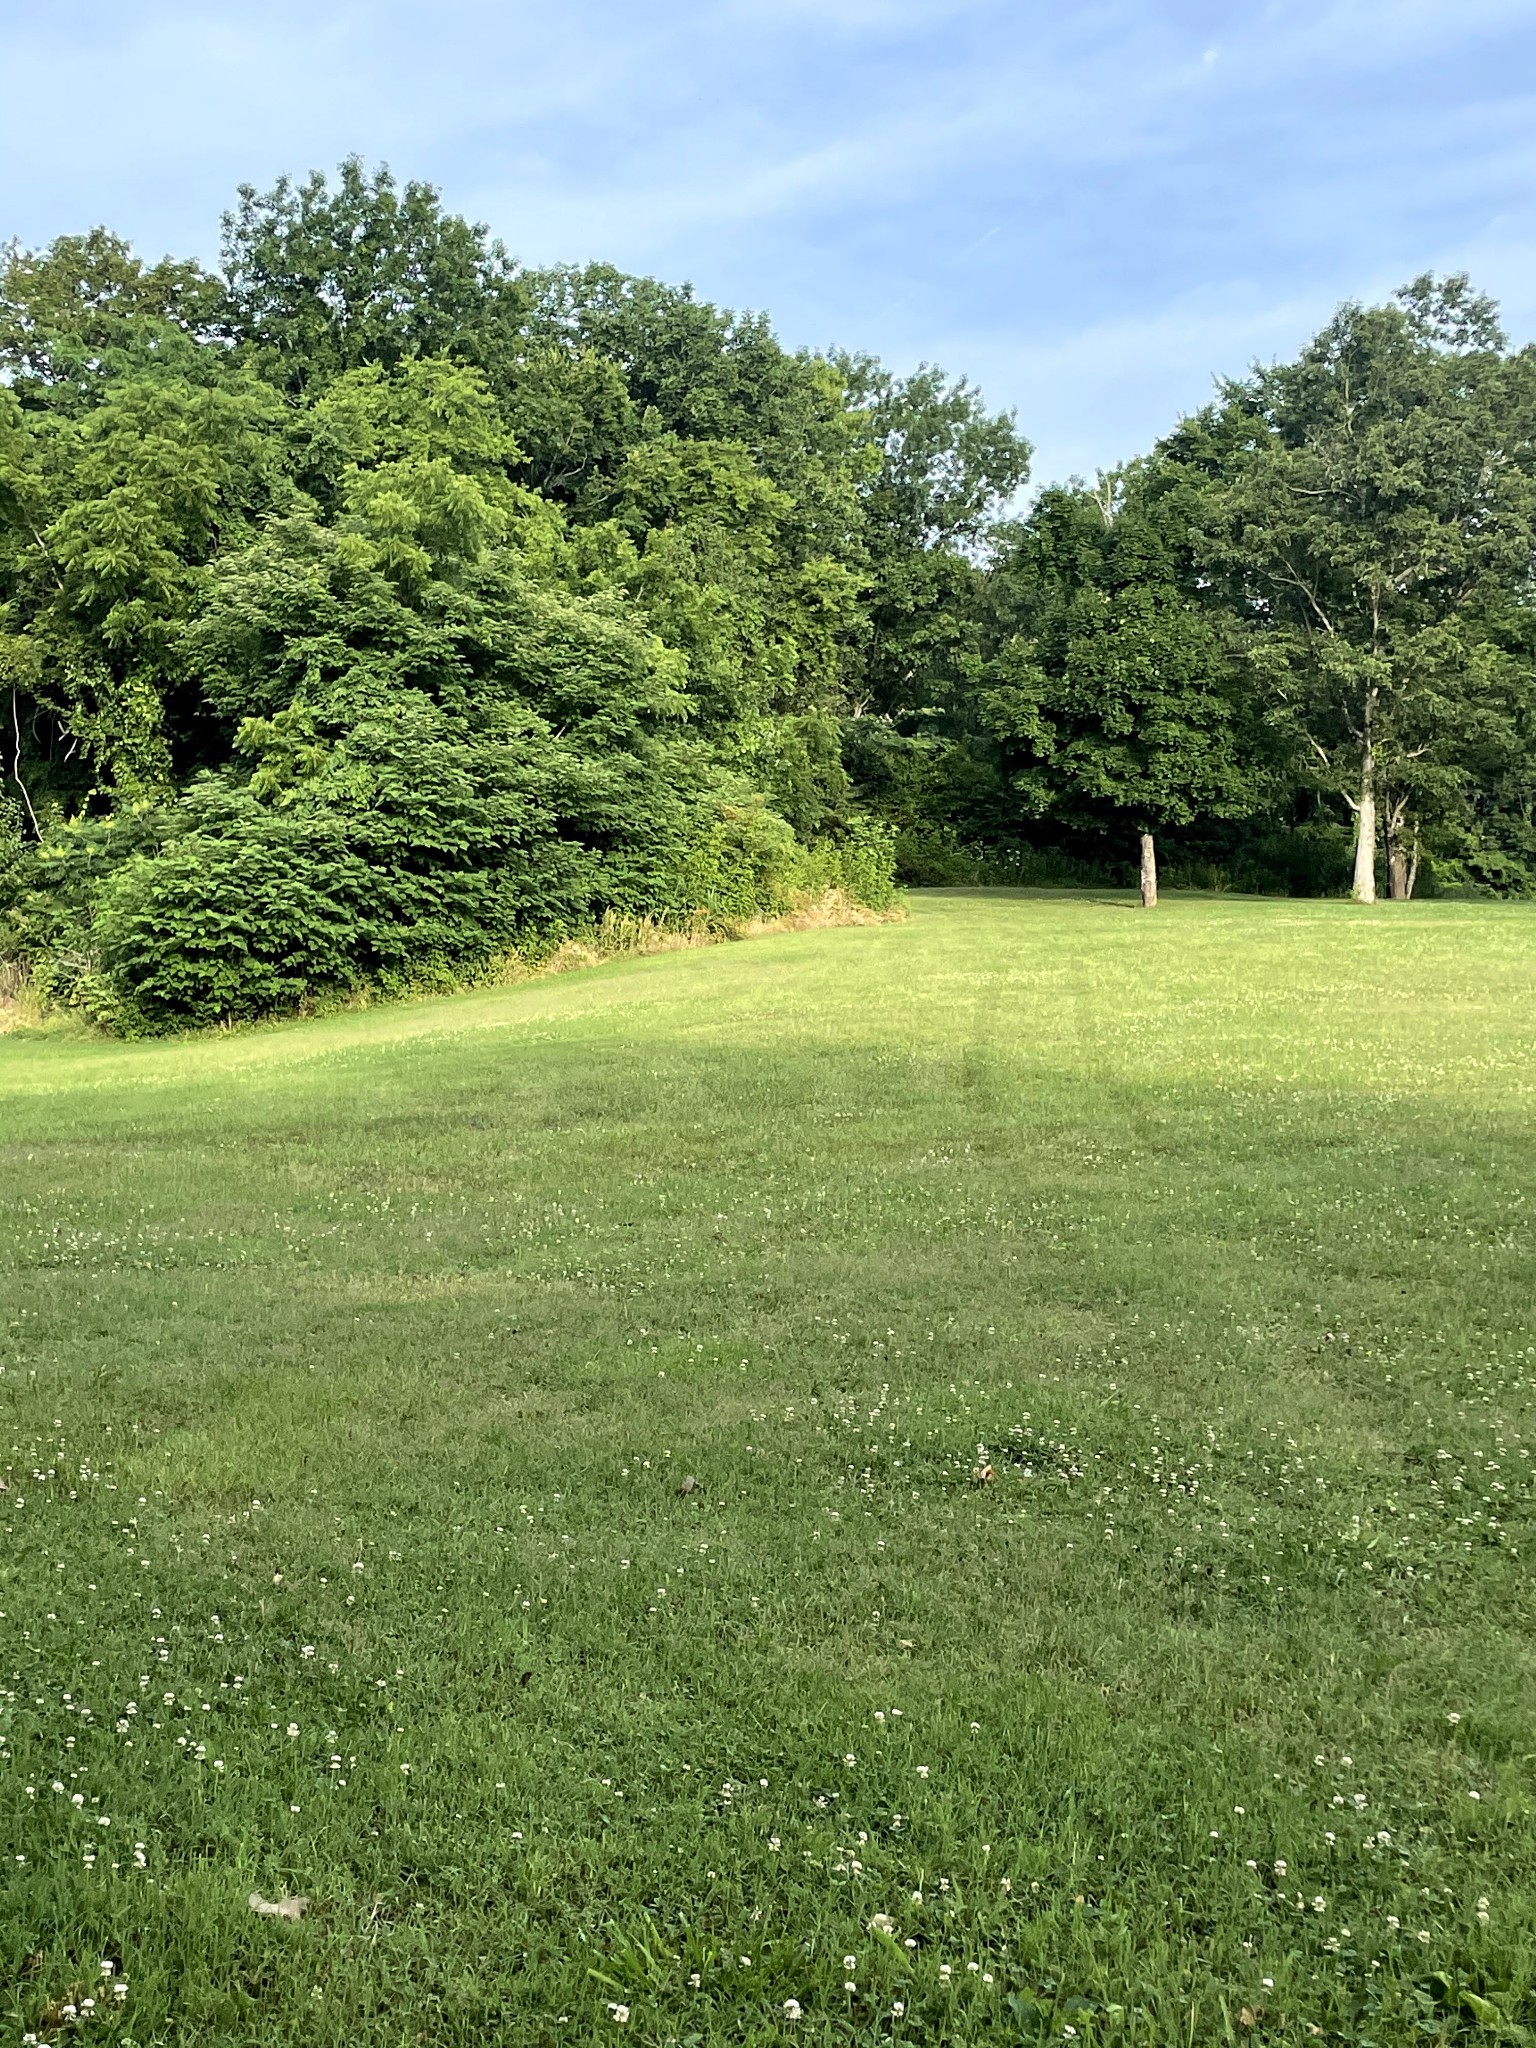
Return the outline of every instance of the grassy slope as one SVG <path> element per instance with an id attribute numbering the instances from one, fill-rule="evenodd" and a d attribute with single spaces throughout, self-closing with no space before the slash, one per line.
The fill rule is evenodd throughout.
<path id="1" fill-rule="evenodd" d="M 615 2005 L 641 2040 L 1139 2040 L 1496 2038 L 1498 2015 L 1536 2025 L 1529 1447 L 1536 1367 L 1529 1209 L 1536 920 L 1521 910 L 1177 900 L 1145 919 L 1101 898 L 919 897 L 909 925 L 786 936 L 445 1001 L 178 1045 L 0 1041 L 0 1529 L 0 1834 L 0 1984 L 18 2030 L 116 1962 L 131 1989 L 93 2038 L 186 2043 L 476 2043 L 616 2038 Z M 313 1897 L 299 1926 L 251 1915 L 250 1890 Z"/>

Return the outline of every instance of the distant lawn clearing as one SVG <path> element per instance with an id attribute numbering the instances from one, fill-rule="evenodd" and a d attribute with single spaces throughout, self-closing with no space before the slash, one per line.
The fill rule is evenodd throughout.
<path id="1" fill-rule="evenodd" d="M 796 934 L 611 966 L 509 990 L 169 1044 L 0 1039 L 0 1814 L 0 2009 L 8 2039 L 185 2044 L 948 2042 L 1516 2041 L 1536 2025 L 1536 1260 L 1536 912 L 1173 898 L 1147 916 L 1105 896 L 919 895 L 907 925 Z M 310 1901 L 298 1921 L 251 1910 L 249 1895 Z"/>

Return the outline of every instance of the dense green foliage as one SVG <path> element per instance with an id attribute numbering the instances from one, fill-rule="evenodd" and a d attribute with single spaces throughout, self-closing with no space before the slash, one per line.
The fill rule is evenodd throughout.
<path id="1" fill-rule="evenodd" d="M 1175 897 L 1144 919 L 1094 895 L 1031 899 L 914 897 L 908 922 L 792 936 L 166 1046 L 38 1035 L 0 1043 L 0 2025 L 58 2048 L 544 2048 L 551 2043 L 840 2048 L 1494 2048 L 1536 2035 L 1536 1805 L 1532 1799 L 1536 1390 L 1529 1150 L 1536 909 L 1431 902 L 1373 920 L 1341 904 Z M 312 1901 L 297 1925 L 253 1914 L 249 1894 Z"/>
<path id="2" fill-rule="evenodd" d="M 885 899 L 895 850 L 913 880 L 1114 870 L 1138 831 L 1171 838 L 1174 862 L 1253 887 L 1338 888 L 1354 819 L 1357 893 L 1373 892 L 1379 837 L 1390 887 L 1536 888 L 1536 659 L 1530 586 L 1536 534 L 1536 355 L 1508 352 L 1491 307 L 1460 281 L 1421 280 L 1387 308 L 1346 307 L 1296 363 L 1258 371 L 1118 475 L 1047 490 L 1016 520 L 1029 446 L 970 386 L 926 366 L 903 381 L 868 358 L 787 352 L 766 323 L 602 266 L 529 270 L 418 186 L 347 163 L 337 177 L 240 192 L 217 276 L 171 259 L 147 265 L 104 229 L 7 256 L 0 277 L 0 708 L 5 715 L 0 952 L 120 1029 L 250 1016 L 328 993 L 452 980 L 609 913 L 725 921 L 774 912 L 817 881 Z"/>
<path id="3" fill-rule="evenodd" d="M 858 737 L 852 757 L 861 786 L 907 829 L 912 872 L 930 880 L 1050 876 L 1049 851 L 1122 866 L 1132 830 L 1166 831 L 1187 874 L 1249 888 L 1325 894 L 1347 885 L 1349 836 L 1356 838 L 1355 894 L 1373 897 L 1379 868 L 1394 897 L 1409 895 L 1420 876 L 1438 888 L 1536 892 L 1536 350 L 1508 351 L 1493 308 L 1462 280 L 1422 278 L 1385 307 L 1346 306 L 1295 362 L 1255 370 L 1122 472 L 1042 492 L 1025 520 L 991 527 L 983 571 L 949 592 L 947 634 L 883 701 L 887 730 Z"/>
<path id="4" fill-rule="evenodd" d="M 604 271 L 523 272 L 421 188 L 345 166 L 339 180 L 240 195 L 219 279 L 170 262 L 147 268 L 104 231 L 9 257 L 0 308 L 0 669 L 9 717 L 0 912 L 43 985 L 128 1028 L 249 1016 L 325 993 L 458 976 L 609 913 L 731 921 L 774 913 L 814 886 L 883 901 L 891 891 L 889 837 L 854 802 L 836 722 L 867 649 L 868 495 L 882 464 L 872 415 L 835 365 L 782 350 L 762 320 L 724 316 L 681 292 Z M 940 434 L 1015 447 L 1011 427 L 928 379 L 920 402 L 944 401 Z"/>

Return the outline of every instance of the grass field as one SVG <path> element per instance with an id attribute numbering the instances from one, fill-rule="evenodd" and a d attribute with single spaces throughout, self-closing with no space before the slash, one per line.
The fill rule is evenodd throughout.
<path id="1" fill-rule="evenodd" d="M 1495 2042 L 1536 2038 L 1536 1745 L 1533 1555 L 1536 912 L 1171 898 L 1149 918 L 1105 897 L 916 897 L 907 924 L 791 935 L 617 965 L 516 988 L 194 1041 L 128 1046 L 46 1037 L 0 1039 L 0 1815 L 0 2024 L 14 2040 L 223 2044 L 910 2042 Z M 251 1911 L 251 1894 L 310 1899 L 298 1922 Z"/>

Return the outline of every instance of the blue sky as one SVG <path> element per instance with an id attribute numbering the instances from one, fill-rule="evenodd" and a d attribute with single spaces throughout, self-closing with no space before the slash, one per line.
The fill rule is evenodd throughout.
<path id="1" fill-rule="evenodd" d="M 726 304 L 767 308 L 789 343 L 869 349 L 902 369 L 927 359 L 971 376 L 1035 441 L 1037 479 L 1085 472 L 1136 451 L 1209 392 L 1213 375 L 1294 349 L 1343 296 L 1377 297 L 1422 269 L 1466 268 L 1502 301 L 1516 337 L 1536 336 L 1536 10 L 1529 0 L 1059 0 L 502 0 L 242 6 L 0 3 L 5 119 L 0 135 L 0 232 L 32 243 L 103 220 L 150 253 L 217 254 L 217 217 L 238 183 L 331 164 L 350 150 L 427 180 L 529 260 L 600 258 L 681 281 Z"/>

